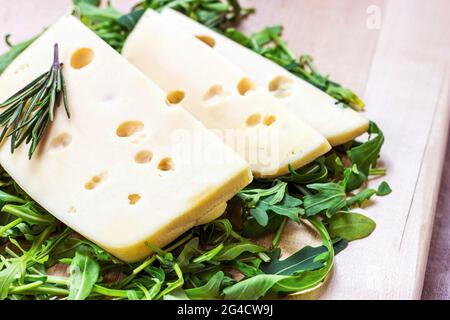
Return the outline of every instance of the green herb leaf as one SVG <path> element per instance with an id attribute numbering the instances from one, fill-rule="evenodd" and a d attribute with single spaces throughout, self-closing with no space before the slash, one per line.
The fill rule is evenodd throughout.
<path id="1" fill-rule="evenodd" d="M 333 267 L 334 261 L 334 246 L 326 228 L 322 222 L 318 218 L 314 217 L 309 219 L 309 220 L 321 235 L 324 245 L 327 249 L 327 253 L 319 256 L 324 259 L 325 266 L 317 270 L 298 274 L 300 275 L 287 277 L 277 282 L 272 289 L 272 291 L 280 293 L 301 293 L 318 287 L 325 281 Z"/>
<path id="2" fill-rule="evenodd" d="M 95 283 L 98 279 L 100 271 L 100 267 L 93 259 L 86 255 L 77 252 L 72 260 L 69 270 L 71 275 L 69 288 L 70 290 L 69 294 L 68 299 L 73 300 L 83 300 L 87 298 L 91 293 Z"/>
<path id="3" fill-rule="evenodd" d="M 327 248 L 323 246 L 314 248 L 309 246 L 306 246 L 294 254 L 284 260 L 280 260 L 281 253 L 281 249 L 277 248 L 272 251 L 269 255 L 271 258 L 270 262 L 262 265 L 261 268 L 266 274 L 287 275 L 289 276 L 298 274 L 302 272 L 316 270 L 324 267 L 324 260 L 318 259 L 322 254 L 327 252 Z"/>
<path id="4" fill-rule="evenodd" d="M 220 271 L 215 274 L 204 286 L 185 290 L 186 295 L 193 300 L 218 300 L 221 298 L 221 294 L 220 290 L 222 282 L 224 278 L 224 273 Z"/>
<path id="5" fill-rule="evenodd" d="M 175 264 L 174 267 L 174 271 L 176 272 L 177 278 L 175 281 L 167 283 L 167 287 L 161 292 L 159 294 L 156 299 L 159 299 L 165 296 L 182 287 L 184 283 L 184 279 L 183 274 L 181 270 L 177 264 Z"/>
<path id="6" fill-rule="evenodd" d="M 358 170 L 367 177 L 369 176 L 370 170 L 372 166 L 376 163 L 380 155 L 381 149 L 384 143 L 384 135 L 377 125 L 371 121 L 368 133 L 373 137 L 366 142 L 348 151 L 348 155 L 352 163 L 357 166 Z"/>
<path id="7" fill-rule="evenodd" d="M 225 300 L 256 300 L 266 295 L 271 288 L 280 281 L 289 277 L 278 275 L 273 275 L 261 274 L 245 280 L 239 282 L 232 286 L 228 287 L 223 290 L 225 296 Z"/>
<path id="8" fill-rule="evenodd" d="M 222 244 L 220 244 L 216 247 L 206 252 L 192 261 L 195 263 L 200 263 L 208 261 L 211 261 L 215 257 L 224 249 L 224 245 Z"/>
<path id="9" fill-rule="evenodd" d="M 3 300 L 8 297 L 8 290 L 15 280 L 15 278 L 25 272 L 26 265 L 22 259 L 16 259 L 12 261 L 11 260 L 11 264 L 0 272 L 0 300 Z"/>
<path id="10" fill-rule="evenodd" d="M 237 243 L 235 244 L 230 244 L 224 247 L 220 253 L 216 256 L 214 258 L 215 261 L 231 261 L 236 259 L 244 253 L 251 253 L 253 254 L 265 252 L 268 250 L 261 246 L 251 243 Z"/>
<path id="11" fill-rule="evenodd" d="M 331 237 L 335 238 L 339 237 L 348 241 L 352 241 L 363 238 L 367 237 L 374 231 L 376 227 L 376 223 L 371 219 L 363 215 L 358 213 L 344 212 L 340 212 L 332 216 L 327 222 L 327 228 Z"/>
<path id="12" fill-rule="evenodd" d="M 313 195 L 309 195 L 304 198 L 305 216 L 310 217 L 316 215 L 320 213 L 325 213 L 327 217 L 330 217 L 340 210 L 346 207 L 346 193 L 344 187 L 338 184 L 334 183 L 326 183 L 324 184 L 314 184 L 306 186 L 310 189 L 317 191 L 317 193 Z"/>
<path id="13" fill-rule="evenodd" d="M 142 9 L 140 10 L 134 11 L 127 14 L 125 14 L 121 16 L 117 19 L 117 23 L 123 27 L 130 32 L 132 31 L 146 10 Z"/>
<path id="14" fill-rule="evenodd" d="M 392 190 L 391 188 L 387 182 L 382 182 L 378 188 L 377 193 L 378 196 L 385 196 L 390 194 L 391 192 L 392 194 Z"/>

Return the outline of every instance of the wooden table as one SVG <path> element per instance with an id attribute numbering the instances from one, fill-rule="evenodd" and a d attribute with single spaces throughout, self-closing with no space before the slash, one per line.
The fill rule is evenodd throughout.
<path id="1" fill-rule="evenodd" d="M 294 52 L 313 54 L 321 71 L 325 70 L 336 80 L 353 89 L 363 97 L 368 107 L 367 116 L 378 123 L 385 132 L 386 138 L 382 159 L 389 172 L 387 178 L 395 192 L 389 197 L 376 200 L 365 212 L 377 221 L 377 229 L 370 238 L 354 243 L 339 256 L 332 280 L 322 294 L 321 298 L 338 299 L 420 299 L 425 277 L 424 298 L 449 298 L 450 282 L 449 268 L 450 208 L 450 174 L 445 174 L 439 201 L 438 216 L 429 265 L 427 270 L 427 260 L 447 143 L 450 110 L 449 99 L 450 18 L 450 1 L 444 0 L 423 1 L 419 0 L 244 0 L 246 4 L 257 7 L 259 13 L 243 23 L 242 29 L 248 33 L 264 26 L 282 23 L 285 27 L 285 34 Z M 0 31 L 13 33 L 12 42 L 31 36 L 66 12 L 71 0 L 12 1 L 0 0 Z M 138 0 L 117 0 L 112 3 L 124 11 Z M 450 154 L 445 162 L 450 165 Z M 0 53 L 6 49 L 2 43 Z"/>

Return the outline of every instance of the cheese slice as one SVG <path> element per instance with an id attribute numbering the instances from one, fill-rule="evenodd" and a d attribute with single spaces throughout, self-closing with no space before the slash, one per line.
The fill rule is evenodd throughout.
<path id="1" fill-rule="evenodd" d="M 213 47 L 215 52 L 219 53 L 244 70 L 257 84 L 273 94 L 277 98 L 292 112 L 323 135 L 333 146 L 339 145 L 349 141 L 368 131 L 369 121 L 350 108 L 346 108 L 337 103 L 335 99 L 303 80 L 293 75 L 278 65 L 247 48 L 208 28 L 185 16 L 169 8 L 162 11 L 162 17 L 169 23 L 175 24 L 180 28 Z"/>
<path id="2" fill-rule="evenodd" d="M 210 221 L 224 212 L 226 202 L 252 180 L 249 165 L 180 106 L 166 105 L 166 94 L 158 87 L 75 18 L 67 15 L 50 28 L 10 65 L 0 79 L 0 101 L 4 101 L 39 75 L 49 70 L 53 59 L 53 45 L 58 42 L 72 118 L 67 119 L 63 106 L 59 108 L 44 140 L 30 162 L 27 156 L 28 146 L 24 145 L 11 154 L 8 139 L 0 147 L 0 164 L 28 194 L 53 215 L 78 232 L 121 259 L 127 261 L 138 261 L 151 253 L 146 242 L 162 248 L 193 226 Z"/>
<path id="3" fill-rule="evenodd" d="M 213 130 L 220 138 L 248 161 L 255 176 L 265 178 L 280 176 L 289 172 L 288 165 L 298 168 L 314 160 L 331 149 L 325 138 L 290 112 L 275 98 L 252 83 L 247 74 L 220 55 L 173 24 L 164 21 L 158 13 L 148 10 L 143 16 L 125 43 L 123 55 L 168 93 L 169 99 L 176 103 L 182 100 L 184 106 L 207 127 Z"/>

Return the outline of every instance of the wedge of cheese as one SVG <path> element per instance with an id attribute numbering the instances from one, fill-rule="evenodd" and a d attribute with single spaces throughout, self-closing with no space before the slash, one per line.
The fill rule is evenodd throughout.
<path id="1" fill-rule="evenodd" d="M 207 127 L 213 130 L 220 138 L 248 161 L 255 176 L 265 178 L 275 177 L 288 173 L 288 165 L 298 168 L 314 160 L 331 149 L 325 138 L 290 112 L 275 98 L 264 90 L 260 89 L 252 83 L 247 74 L 220 55 L 173 24 L 166 21 L 156 12 L 148 10 L 143 16 L 125 43 L 123 55 L 167 92 L 169 102 L 176 104 L 180 102 L 198 119 Z"/>
<path id="2" fill-rule="evenodd" d="M 339 145 L 354 139 L 368 130 L 369 121 L 353 110 L 343 107 L 327 94 L 299 78 L 294 76 L 283 68 L 249 49 L 171 9 L 163 9 L 162 16 L 168 23 L 172 23 L 214 48 L 215 52 L 219 53 L 246 72 L 257 84 L 265 89 L 287 106 L 289 110 L 318 131 L 334 146 Z"/>
<path id="3" fill-rule="evenodd" d="M 158 87 L 75 18 L 66 16 L 50 28 L 10 65 L 0 79 L 0 100 L 3 101 L 50 68 L 53 58 L 53 45 L 58 42 L 72 118 L 67 118 L 61 106 L 57 112 L 46 137 L 30 161 L 27 156 L 28 146 L 23 146 L 11 154 L 8 140 L 4 141 L 0 149 L 0 161 L 2 166 L 27 193 L 53 215 L 78 232 L 121 259 L 127 261 L 138 261 L 151 253 L 146 243 L 161 247 L 169 243 L 193 226 L 215 219 L 224 211 L 226 202 L 252 180 L 249 165 L 180 106 L 171 106 L 166 103 L 166 94 Z"/>

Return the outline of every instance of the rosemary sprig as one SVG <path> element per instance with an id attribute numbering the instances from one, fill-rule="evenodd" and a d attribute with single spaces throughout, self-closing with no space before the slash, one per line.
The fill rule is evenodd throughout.
<path id="1" fill-rule="evenodd" d="M 0 135 L 0 142 L 6 137 L 10 137 L 11 143 L 11 154 L 24 142 L 27 144 L 31 143 L 28 154 L 30 160 L 31 159 L 46 131 L 49 125 L 54 119 L 55 110 L 60 104 L 62 99 L 67 115 L 70 119 L 70 115 L 62 70 L 63 64 L 59 62 L 59 57 L 58 44 L 54 44 L 54 56 L 53 63 L 49 71 L 41 75 L 0 105 L 0 109 L 8 108 L 0 114 L 0 125 L 3 129 Z"/>

